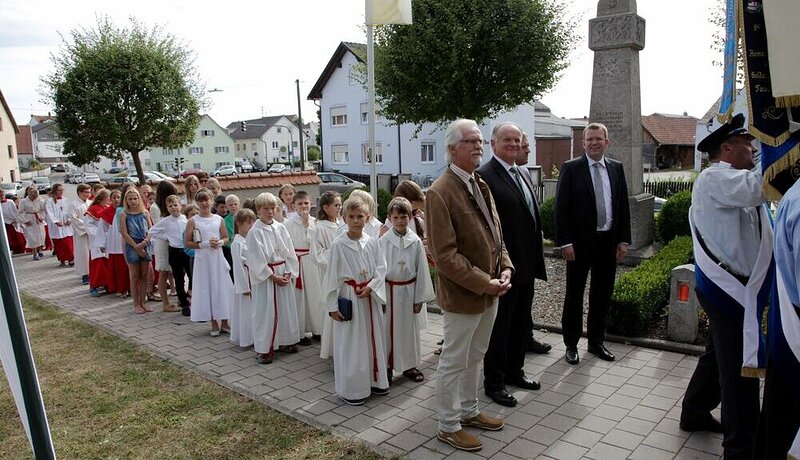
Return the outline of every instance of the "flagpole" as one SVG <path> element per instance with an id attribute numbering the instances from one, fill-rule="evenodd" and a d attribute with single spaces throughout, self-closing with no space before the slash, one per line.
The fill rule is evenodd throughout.
<path id="1" fill-rule="evenodd" d="M 3 356 L 10 358 L 9 353 L 13 355 L 13 361 L 4 367 L 12 393 L 15 386 L 12 381 L 16 376 L 22 396 L 21 401 L 15 396 L 21 418 L 28 429 L 29 441 L 37 460 L 52 460 L 56 458 L 34 362 L 29 342 L 9 247 L 8 240 L 2 218 L 0 217 L 0 274 L 0 295 L 2 299 L 3 313 L 7 324 L 10 349 L 0 350 Z M 15 377 L 10 368 L 12 363 L 17 368 Z"/>
<path id="2" fill-rule="evenodd" d="M 369 149 L 370 179 L 370 192 L 377 204 L 377 176 L 375 156 L 376 143 L 375 136 L 375 89 L 374 66 L 373 24 L 367 24 L 367 42 L 368 104 L 368 127 Z"/>

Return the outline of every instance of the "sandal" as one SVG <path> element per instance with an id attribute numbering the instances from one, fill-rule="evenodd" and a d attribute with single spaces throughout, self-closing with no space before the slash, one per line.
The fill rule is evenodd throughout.
<path id="1" fill-rule="evenodd" d="M 269 364 L 273 363 L 274 353 L 258 353 L 257 356 L 257 361 L 261 364 Z"/>
<path id="2" fill-rule="evenodd" d="M 442 351 L 442 350 L 441 346 L 440 348 L 437 348 L 433 353 L 436 355 L 441 355 Z"/>
<path id="3" fill-rule="evenodd" d="M 297 345 L 292 345 L 288 346 L 279 346 L 277 350 L 278 352 L 289 353 L 297 353 L 298 349 Z"/>
<path id="4" fill-rule="evenodd" d="M 162 312 L 177 312 L 181 311 L 181 307 L 177 305 L 173 304 L 168 304 L 168 305 L 162 307 Z"/>
<path id="5" fill-rule="evenodd" d="M 153 293 L 149 293 L 147 296 L 147 300 L 149 301 L 156 302 L 161 302 L 162 300 L 161 296 L 157 294 Z"/>
<path id="6" fill-rule="evenodd" d="M 402 374 L 411 380 L 415 382 L 421 382 L 425 379 L 423 373 L 416 368 L 412 368 L 403 372 Z"/>

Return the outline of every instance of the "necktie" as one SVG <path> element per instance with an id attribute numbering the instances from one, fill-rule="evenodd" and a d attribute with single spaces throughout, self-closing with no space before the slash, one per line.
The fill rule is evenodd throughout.
<path id="1" fill-rule="evenodd" d="M 497 248 L 498 248 L 497 253 L 499 257 L 500 250 L 499 250 L 501 243 L 499 234 L 494 224 L 494 221 L 486 203 L 485 199 L 478 186 L 474 178 L 470 177 L 469 181 L 471 185 L 473 196 L 486 220 L 490 229 Z"/>
<path id="2" fill-rule="evenodd" d="M 528 189 L 523 183 L 521 177 L 521 173 L 516 165 L 511 167 L 511 171 L 515 179 L 517 185 L 523 195 L 529 211 L 532 210 L 532 198 Z"/>
<path id="3" fill-rule="evenodd" d="M 603 181 L 601 176 L 602 172 L 602 167 L 601 163 L 597 162 L 593 164 L 592 172 L 597 215 L 597 228 L 601 228 L 605 226 L 606 220 L 606 214 L 605 199 L 603 185 Z"/>

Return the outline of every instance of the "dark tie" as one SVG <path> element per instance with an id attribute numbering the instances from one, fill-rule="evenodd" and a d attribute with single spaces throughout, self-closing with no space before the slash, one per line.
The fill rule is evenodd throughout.
<path id="1" fill-rule="evenodd" d="M 529 190 L 523 183 L 519 169 L 516 165 L 515 165 L 510 168 L 513 176 L 518 187 L 523 195 L 529 211 L 532 210 L 532 198 Z"/>
<path id="2" fill-rule="evenodd" d="M 606 210 L 602 176 L 602 164 L 598 162 L 593 164 L 592 172 L 597 214 L 597 228 L 601 228 L 605 226 L 606 220 Z"/>

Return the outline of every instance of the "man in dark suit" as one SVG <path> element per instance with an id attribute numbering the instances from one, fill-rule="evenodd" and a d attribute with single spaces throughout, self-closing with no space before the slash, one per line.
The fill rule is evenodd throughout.
<path id="1" fill-rule="evenodd" d="M 539 212 L 532 186 L 515 163 L 521 149 L 522 131 L 515 123 L 505 122 L 495 126 L 492 133 L 491 144 L 494 154 L 492 159 L 479 168 L 478 172 L 492 192 L 503 231 L 503 240 L 515 269 L 510 290 L 500 299 L 488 349 L 484 358 L 484 392 L 496 403 L 510 407 L 516 406 L 517 400 L 507 391 L 506 384 L 529 390 L 539 390 L 540 384 L 525 376 L 523 369 L 526 348 L 525 341 L 528 336 L 534 290 L 534 278 L 546 280 Z"/>
<path id="2" fill-rule="evenodd" d="M 615 280 L 616 264 L 625 257 L 631 238 L 627 187 L 622 163 L 603 156 L 609 144 L 607 127 L 599 123 L 591 123 L 583 131 L 583 144 L 585 155 L 563 163 L 559 176 L 555 203 L 556 241 L 567 264 L 566 292 L 562 318 L 563 337 L 566 348 L 565 359 L 569 364 L 577 364 L 579 360 L 577 345 L 582 332 L 583 300 L 588 273 L 591 269 L 592 280 L 589 295 L 589 308 L 587 321 L 588 351 L 607 361 L 612 361 L 616 358 L 604 345 L 605 322 Z"/>

